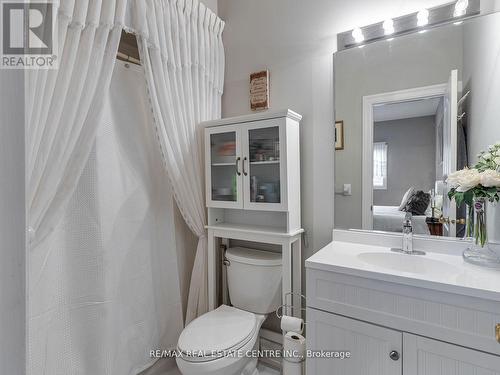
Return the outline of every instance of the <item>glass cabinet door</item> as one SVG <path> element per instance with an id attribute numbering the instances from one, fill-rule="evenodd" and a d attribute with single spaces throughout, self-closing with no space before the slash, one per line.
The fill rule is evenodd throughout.
<path id="1" fill-rule="evenodd" d="M 248 166 L 247 176 L 249 187 L 249 197 L 244 199 L 249 202 L 254 206 L 268 204 L 279 204 L 282 202 L 281 191 L 281 175 L 280 142 L 280 128 L 278 125 L 268 127 L 250 128 L 247 133 L 248 141 L 248 161 L 244 164 Z"/>
<path id="2" fill-rule="evenodd" d="M 233 206 L 234 202 L 238 202 L 241 198 L 239 196 L 239 182 L 241 158 L 238 154 L 239 148 L 237 144 L 237 130 L 218 133 L 213 133 L 209 135 L 210 147 L 210 163 L 208 167 L 210 168 L 211 191 L 209 192 L 212 203 L 217 202 L 226 202 L 226 204 L 212 204 L 212 206 L 227 207 Z"/>

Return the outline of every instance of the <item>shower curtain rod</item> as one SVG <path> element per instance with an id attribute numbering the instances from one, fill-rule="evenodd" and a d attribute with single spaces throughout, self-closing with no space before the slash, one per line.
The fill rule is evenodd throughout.
<path id="1" fill-rule="evenodd" d="M 141 65 L 141 64 L 140 60 L 126 54 L 121 52 L 117 52 L 117 58 L 123 61 L 129 62 L 137 65 Z"/>

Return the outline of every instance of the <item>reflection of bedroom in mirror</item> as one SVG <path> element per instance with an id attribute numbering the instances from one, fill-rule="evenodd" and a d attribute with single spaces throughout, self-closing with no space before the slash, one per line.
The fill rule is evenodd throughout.
<path id="1" fill-rule="evenodd" d="M 443 227 L 437 224 L 442 212 L 443 188 L 442 184 L 443 170 L 442 148 L 443 112 L 443 96 L 437 96 L 408 101 L 374 105 L 373 115 L 373 230 L 398 231 L 407 211 L 412 214 L 413 230 L 415 234 L 443 234 Z"/>
<path id="2" fill-rule="evenodd" d="M 447 197 L 450 189 L 446 181 L 449 174 L 476 163 L 478 153 L 500 139 L 499 110 L 492 99 L 499 94 L 500 73 L 494 69 L 499 58 L 500 44 L 497 36 L 500 32 L 500 13 L 469 18 L 462 23 L 442 25 L 428 30 L 424 33 L 414 33 L 368 43 L 361 48 L 350 48 L 339 51 L 334 55 L 335 77 L 335 117 L 345 122 L 345 148 L 335 153 L 335 227 L 340 228 L 401 232 L 405 217 L 410 213 L 414 234 L 463 237 L 465 230 L 466 210 Z M 350 195 L 344 192 L 343 184 L 351 185 Z"/>

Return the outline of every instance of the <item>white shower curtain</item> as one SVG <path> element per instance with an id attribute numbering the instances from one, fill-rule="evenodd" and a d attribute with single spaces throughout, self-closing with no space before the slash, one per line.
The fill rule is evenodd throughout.
<path id="1" fill-rule="evenodd" d="M 92 146 L 102 106 L 103 96 L 109 85 L 119 43 L 126 7 L 127 0 L 64 0 L 53 4 L 56 8 L 56 28 L 57 32 L 59 68 L 55 70 L 32 70 L 27 72 L 27 94 L 26 109 L 28 126 L 27 130 L 28 166 L 27 164 L 28 188 L 29 230 L 32 251 L 51 233 L 60 220 L 65 206 L 72 194 Z"/>
<path id="2" fill-rule="evenodd" d="M 223 21 L 197 0 L 146 0 L 134 3 L 133 19 L 135 30 L 138 35 L 139 51 L 146 73 L 146 79 L 154 115 L 156 128 L 166 168 L 170 177 L 177 203 L 188 226 L 198 238 L 198 244 L 192 274 L 186 317 L 186 323 L 208 310 L 207 269 L 207 241 L 205 229 L 206 221 L 204 191 L 204 173 L 201 149 L 201 129 L 196 128 L 200 121 L 220 118 L 224 71 L 224 53 L 222 41 Z"/>
<path id="3" fill-rule="evenodd" d="M 152 364 L 153 359 L 148 356 L 151 349 L 174 349 L 183 324 L 175 242 L 173 199 L 155 137 L 142 67 L 131 65 L 128 69 L 119 61 L 115 68 L 109 92 L 103 99 L 104 109 L 92 150 L 62 220 L 50 237 L 30 256 L 30 375 L 135 375 Z"/>

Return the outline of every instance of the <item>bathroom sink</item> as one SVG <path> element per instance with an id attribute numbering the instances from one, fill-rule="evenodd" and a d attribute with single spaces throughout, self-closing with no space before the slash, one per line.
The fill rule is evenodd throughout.
<path id="1" fill-rule="evenodd" d="M 416 274 L 425 275 L 445 274 L 448 276 L 458 276 L 461 272 L 458 268 L 448 263 L 421 255 L 412 255 L 389 252 L 367 252 L 358 254 L 357 257 L 362 261 L 371 265 L 388 269 Z"/>
<path id="2" fill-rule="evenodd" d="M 366 280 L 374 280 L 424 288 L 432 290 L 500 301 L 500 271 L 487 269 L 463 262 L 462 253 L 464 244 L 459 241 L 447 241 L 431 239 L 417 239 L 414 249 L 425 251 L 425 255 L 412 255 L 390 251 L 400 244 L 400 238 L 371 233 L 365 234 L 358 232 L 337 230 L 334 235 L 342 240 L 333 241 L 306 260 L 306 268 L 346 275 L 350 277 L 360 277 Z"/>

